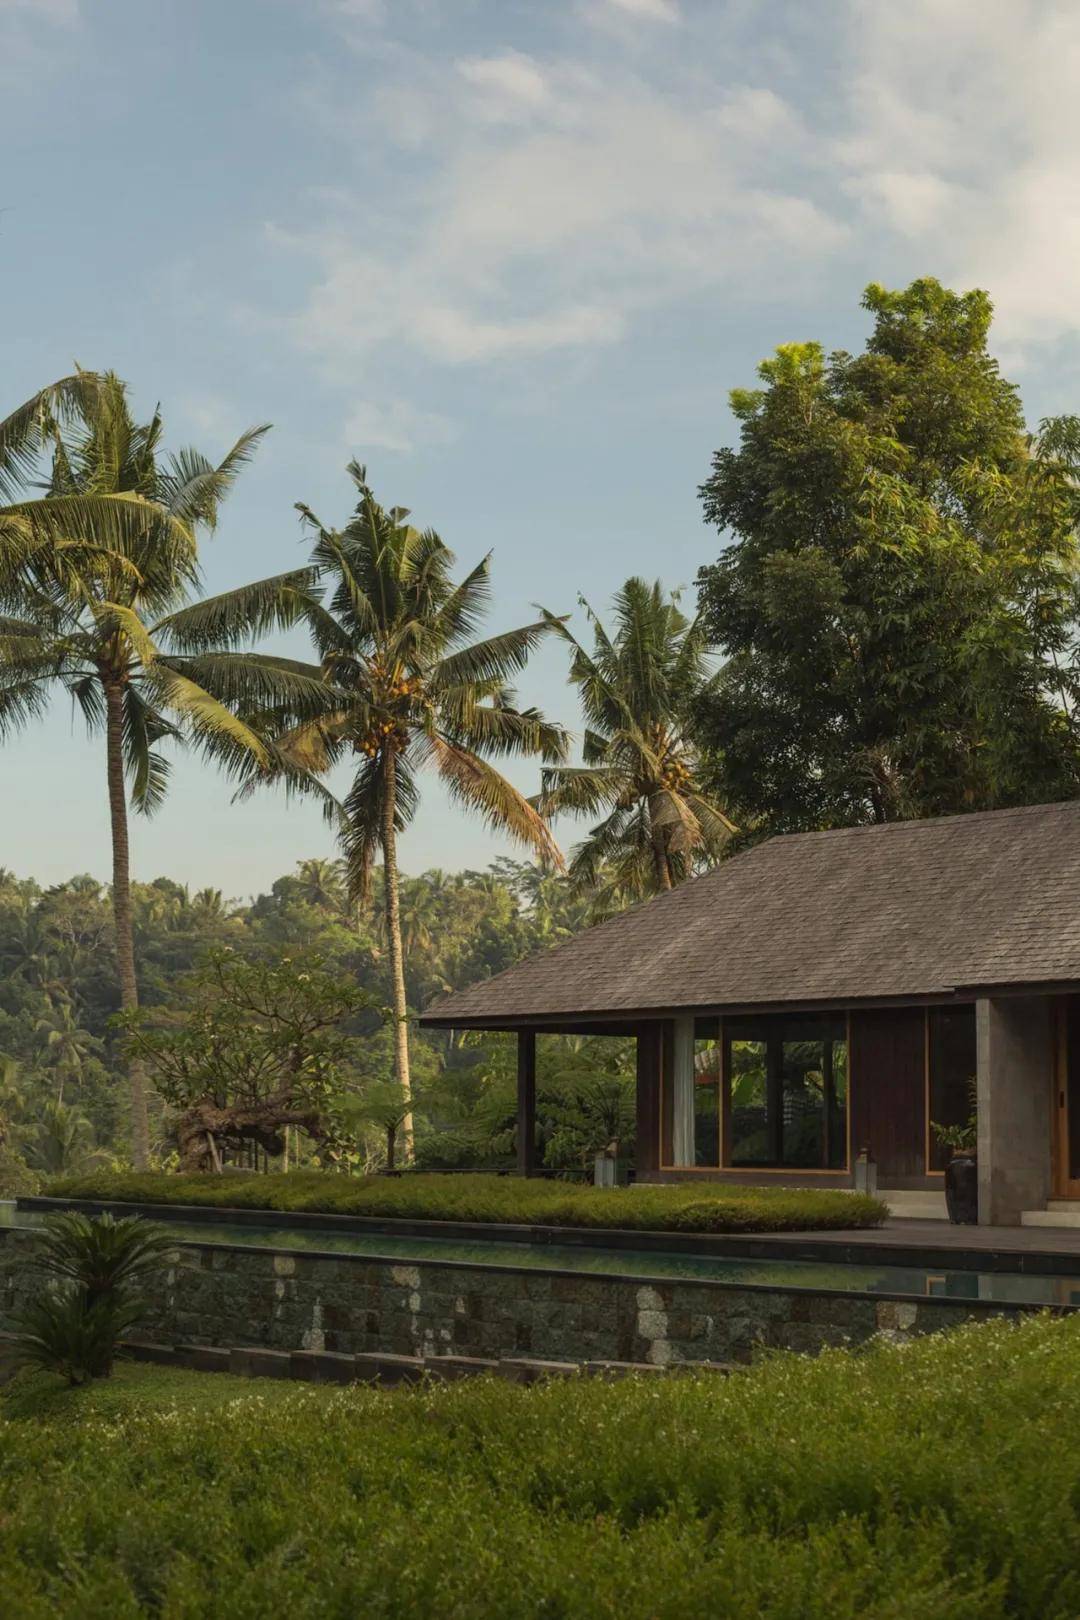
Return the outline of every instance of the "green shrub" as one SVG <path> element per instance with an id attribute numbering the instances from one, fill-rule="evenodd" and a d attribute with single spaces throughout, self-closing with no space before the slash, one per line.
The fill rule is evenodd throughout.
<path id="1" fill-rule="evenodd" d="M 112 1201 L 261 1209 L 455 1221 L 704 1232 L 778 1231 L 877 1226 L 887 1215 L 885 1204 L 865 1196 L 836 1190 L 737 1187 L 729 1185 L 638 1185 L 609 1191 L 561 1182 L 480 1175 L 411 1174 L 406 1176 L 357 1178 L 321 1172 L 300 1172 L 284 1175 L 238 1175 L 97 1174 L 52 1180 L 44 1190 L 54 1196 Z"/>
<path id="2" fill-rule="evenodd" d="M 144 1317 L 148 1303 L 142 1289 L 174 1242 L 167 1233 L 134 1216 L 118 1220 L 107 1214 L 92 1218 L 78 1212 L 49 1216 L 25 1264 L 42 1275 L 44 1287 L 9 1317 L 16 1336 L 8 1355 L 18 1365 L 29 1365 L 61 1373 L 72 1385 L 111 1375 L 118 1340 Z"/>
<path id="3" fill-rule="evenodd" d="M 0 1589 L 11 1620 L 137 1620 L 251 1620 L 273 1613 L 299 1620 L 440 1616 L 442 1620 L 759 1620 L 1073 1620 L 1080 1607 L 1080 1318 L 972 1326 L 905 1346 L 777 1358 L 730 1378 L 691 1373 L 608 1383 L 579 1377 L 524 1389 L 494 1378 L 387 1393 L 367 1388 L 327 1391 L 133 1367 L 108 1384 L 76 1392 L 13 1389 L 0 1410 L 25 1415 L 0 1424 Z"/>
<path id="4" fill-rule="evenodd" d="M 40 1176 L 26 1164 L 24 1160 L 7 1145 L 0 1143 L 0 1199 L 7 1199 L 36 1192 L 40 1183 Z"/>

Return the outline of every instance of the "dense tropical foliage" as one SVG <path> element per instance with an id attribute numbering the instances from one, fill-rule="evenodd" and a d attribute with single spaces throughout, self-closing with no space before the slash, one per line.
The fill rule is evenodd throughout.
<path id="1" fill-rule="evenodd" d="M 179 1164 L 183 1137 L 204 1109 L 211 1109 L 224 1163 L 250 1164 L 253 1143 L 277 1168 L 322 1162 L 371 1170 L 384 1162 L 387 1129 L 372 1117 L 376 1101 L 395 1080 L 391 1020 L 386 1017 L 386 915 L 377 898 L 357 912 L 338 864 L 309 859 L 243 905 L 210 888 L 192 893 L 166 877 L 131 887 L 142 1012 L 137 1016 L 157 1078 L 150 1117 L 152 1157 L 157 1164 Z M 114 924 L 107 888 L 84 876 L 46 890 L 0 870 L 0 1192 L 28 1188 L 43 1174 L 86 1171 L 125 1161 L 128 1149 L 124 1051 L 130 1017 L 117 1021 L 120 994 L 109 956 Z M 434 871 L 400 880 L 407 1005 L 412 1013 L 446 991 L 491 974 L 585 926 L 585 907 L 563 882 L 505 857 L 486 873 Z M 423 1103 L 416 1125 L 417 1155 L 428 1165 L 500 1166 L 513 1162 L 514 1053 L 507 1037 L 412 1032 L 413 1081 Z M 610 1139 L 610 1086 L 621 1088 L 623 1121 L 632 1123 L 633 1054 L 630 1041 L 549 1038 L 540 1043 L 541 1140 L 553 1168 L 579 1168 Z M 290 1017 L 321 1017 L 330 1001 L 336 1020 L 330 1029 L 333 1063 L 312 1080 L 330 1085 L 339 1132 L 320 1147 L 306 1131 L 281 1118 L 265 1137 L 267 1086 L 281 1078 L 280 1056 L 289 1050 Z M 276 1018 L 253 1036 L 237 1009 L 253 981 L 264 989 L 280 980 L 289 994 L 274 998 Z M 349 1132 L 337 1114 L 338 1104 L 352 1117 Z M 577 1134 L 567 1128 L 567 1109 L 578 1121 Z M 632 1149 L 632 1130 L 621 1141 L 624 1154 Z"/>

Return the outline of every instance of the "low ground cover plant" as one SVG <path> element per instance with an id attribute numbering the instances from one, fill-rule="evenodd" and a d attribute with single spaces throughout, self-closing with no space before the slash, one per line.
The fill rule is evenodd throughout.
<path id="1" fill-rule="evenodd" d="M 641 1184 L 619 1189 L 599 1189 L 562 1182 L 481 1175 L 418 1175 L 358 1178 L 322 1172 L 298 1172 L 285 1175 L 231 1174 L 224 1176 L 114 1173 L 62 1178 L 48 1183 L 44 1190 L 53 1196 L 118 1201 L 458 1221 L 699 1232 L 774 1231 L 872 1227 L 881 1223 L 888 1211 L 879 1200 L 837 1190 Z"/>
<path id="2" fill-rule="evenodd" d="M 439 1615 L 448 1620 L 590 1620 L 594 1617 L 751 1620 L 1004 1620 L 1070 1620 L 1080 1609 L 1080 1320 L 1043 1317 L 967 1327 L 906 1346 L 775 1358 L 734 1377 L 689 1373 L 610 1382 L 576 1377 L 524 1388 L 491 1378 L 388 1392 L 362 1387 L 332 1392 L 133 1366 L 109 1383 L 71 1392 L 40 1378 L 0 1394 L 0 1582 L 6 1613 L 24 1620 L 83 1620 L 87 1616 L 233 1620 L 278 1613 L 302 1620 Z"/>

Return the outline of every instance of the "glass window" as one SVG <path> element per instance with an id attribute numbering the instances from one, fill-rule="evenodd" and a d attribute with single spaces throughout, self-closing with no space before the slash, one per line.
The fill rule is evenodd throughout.
<path id="1" fill-rule="evenodd" d="M 732 1165 L 768 1163 L 770 1157 L 768 1113 L 767 1045 L 762 1040 L 731 1040 L 729 1046 L 730 1124 L 730 1144 L 729 1161 Z"/>
<path id="2" fill-rule="evenodd" d="M 695 1041 L 694 1071 L 694 1164 L 703 1167 L 718 1167 L 720 1163 L 720 1117 L 721 1047 L 718 1041 L 709 1039 Z"/>
<path id="3" fill-rule="evenodd" d="M 975 1006 L 970 1004 L 954 1007 L 934 1007 L 928 1011 L 928 1088 L 929 1120 L 938 1124 L 952 1126 L 965 1124 L 974 1110 L 973 1091 L 977 1066 Z M 933 1132 L 928 1130 L 928 1170 L 944 1170 L 951 1152 L 937 1141 Z"/>
<path id="4" fill-rule="evenodd" d="M 843 1169 L 847 1162 L 847 1121 L 848 1089 L 846 1027 L 843 1018 L 778 1018 L 731 1021 L 726 1030 L 730 1130 L 727 1163 L 733 1166 L 766 1166 L 776 1168 Z"/>

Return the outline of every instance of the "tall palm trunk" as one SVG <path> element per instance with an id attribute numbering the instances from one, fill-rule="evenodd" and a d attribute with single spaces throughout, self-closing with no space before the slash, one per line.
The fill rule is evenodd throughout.
<path id="1" fill-rule="evenodd" d="M 106 679 L 104 683 L 106 704 L 107 775 L 111 824 L 112 856 L 112 895 L 117 965 L 121 1003 L 123 1010 L 138 1008 L 138 996 L 134 956 L 133 922 L 130 889 L 130 861 L 123 756 L 123 715 L 124 687 L 119 681 Z M 136 1170 L 146 1170 L 149 1162 L 149 1127 L 144 1070 L 140 1060 L 131 1058 L 128 1065 L 131 1102 L 131 1129 L 133 1162 Z"/>
<path id="2" fill-rule="evenodd" d="M 396 1074 L 406 1099 L 411 1099 L 411 1089 L 406 998 L 400 918 L 399 887 L 396 847 L 396 765 L 393 744 L 386 747 L 384 766 L 381 840 L 383 853 L 384 892 L 391 978 Z M 405 1160 L 410 1161 L 413 1155 L 413 1121 L 411 1110 L 402 1121 Z"/>
<path id="3" fill-rule="evenodd" d="M 658 885 L 661 890 L 669 890 L 673 887 L 670 867 L 664 840 L 663 828 L 657 825 L 650 812 L 650 829 L 654 868 Z"/>

